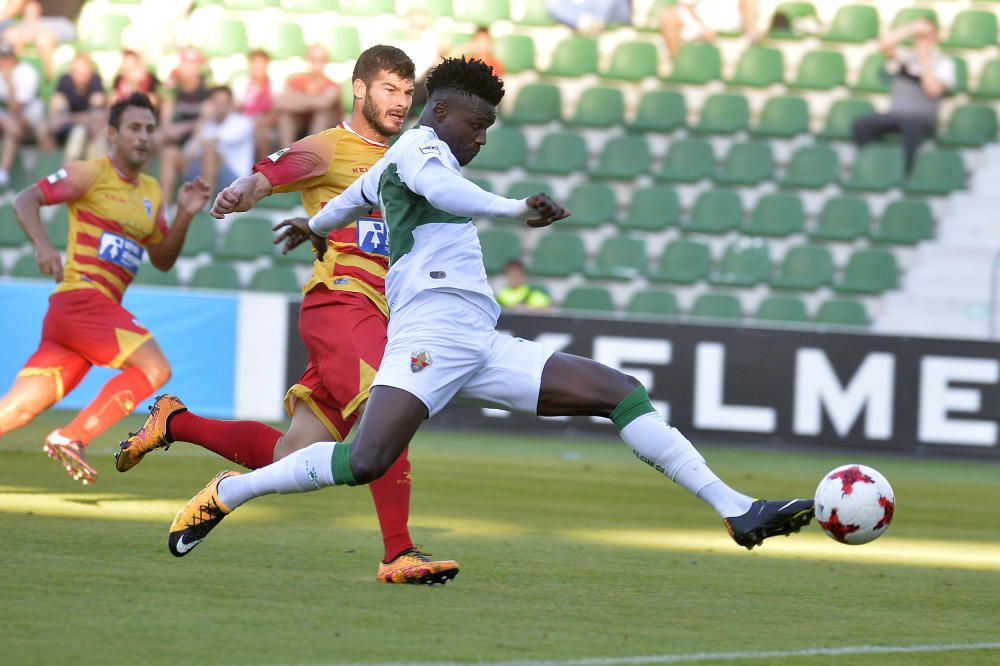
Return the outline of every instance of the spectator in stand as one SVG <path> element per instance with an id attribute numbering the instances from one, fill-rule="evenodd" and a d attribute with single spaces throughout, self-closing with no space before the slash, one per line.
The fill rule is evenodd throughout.
<path id="1" fill-rule="evenodd" d="M 157 93 L 160 84 L 157 78 L 146 66 L 140 54 L 132 50 L 124 50 L 122 56 L 121 66 L 112 83 L 113 93 L 113 103 L 126 98 L 133 92 L 141 92 L 150 97 L 154 104 L 159 104 Z"/>
<path id="2" fill-rule="evenodd" d="M 74 41 L 76 31 L 72 21 L 62 16 L 43 17 L 42 3 L 37 0 L 15 0 L 7 3 L 0 11 L 0 26 L 7 22 L 9 27 L 0 27 L 3 31 L 2 37 L 12 45 L 20 53 L 26 45 L 34 45 L 42 61 L 45 77 L 50 80 L 53 76 L 53 55 L 58 44 Z M 19 16 L 21 20 L 15 24 L 12 19 Z"/>
<path id="3" fill-rule="evenodd" d="M 328 61 L 328 54 L 324 46 L 318 45 L 310 45 L 307 52 L 308 71 L 290 76 L 286 81 L 284 89 L 274 102 L 277 115 L 280 146 L 288 146 L 296 140 L 308 134 L 315 134 L 335 125 L 339 122 L 341 114 L 341 96 L 340 86 L 325 74 L 325 67 Z"/>
<path id="4" fill-rule="evenodd" d="M 240 112 L 254 119 L 254 140 L 257 159 L 261 159 L 272 150 L 273 139 L 272 135 L 277 123 L 268 68 L 271 60 L 267 52 L 262 50 L 254 50 L 248 56 L 248 72 L 246 76 L 237 78 L 232 88 L 237 92 L 237 105 Z"/>
<path id="5" fill-rule="evenodd" d="M 254 123 L 250 117 L 238 111 L 230 88 L 222 86 L 211 89 L 196 131 L 184 147 L 183 157 L 187 167 L 185 181 L 200 176 L 213 186 L 213 192 L 217 192 L 238 178 L 250 173 L 255 161 L 253 141 Z"/>
<path id="6" fill-rule="evenodd" d="M 927 19 L 920 19 L 883 35 L 879 41 L 880 49 L 888 60 L 887 68 L 893 75 L 890 93 L 890 108 L 888 113 L 866 115 L 855 120 L 852 128 L 854 141 L 862 146 L 890 132 L 901 132 L 906 173 L 910 173 L 920 144 L 935 131 L 941 98 L 956 84 L 956 67 L 954 59 L 944 55 L 939 51 L 937 26 Z M 911 37 L 914 43 L 912 50 L 899 45 Z"/>
<path id="7" fill-rule="evenodd" d="M 162 145 L 161 152 L 161 183 L 165 207 L 172 203 L 177 179 L 183 170 L 182 148 L 191 138 L 202 115 L 202 106 L 210 94 L 202 70 L 204 59 L 201 52 L 189 47 L 181 52 L 179 65 L 171 74 L 169 79 L 164 85 L 162 104 L 160 108 Z"/>
<path id="8" fill-rule="evenodd" d="M 504 68 L 503 64 L 493 51 L 493 39 L 488 28 L 480 25 L 468 42 L 461 44 L 452 50 L 451 57 L 462 57 L 473 58 L 481 60 L 493 68 L 495 74 L 502 78 L 504 74 Z"/>
<path id="9" fill-rule="evenodd" d="M 607 24 L 631 24 L 633 12 L 631 0 L 547 0 L 546 5 L 549 15 L 554 19 L 569 26 L 580 33 L 590 36 L 596 36 Z"/>
<path id="10" fill-rule="evenodd" d="M 546 310 L 551 309 L 551 300 L 547 293 L 542 288 L 527 283 L 524 264 L 518 259 L 507 261 L 504 271 L 505 285 L 496 291 L 497 302 L 503 309 L 512 310 Z"/>
<path id="11" fill-rule="evenodd" d="M 719 32 L 745 33 L 755 42 L 763 36 L 758 27 L 758 0 L 676 0 L 672 6 L 665 7 L 660 13 L 660 29 L 671 55 L 676 55 L 683 43 L 700 39 L 711 42 L 715 41 Z"/>
<path id="12" fill-rule="evenodd" d="M 107 96 L 102 82 L 89 56 L 83 53 L 77 53 L 71 62 L 69 71 L 60 77 L 49 105 L 49 126 L 57 144 L 65 146 L 65 164 L 84 159 L 89 159 L 99 156 L 104 148 L 104 129 L 107 124 Z"/>
<path id="13" fill-rule="evenodd" d="M 34 135 L 40 148 L 44 150 L 53 150 L 54 146 L 46 129 L 44 121 L 45 111 L 44 104 L 38 96 L 39 74 L 30 64 L 19 61 L 13 46 L 6 42 L 0 42 L 0 129 L 3 139 L 0 149 L 0 188 L 7 188 L 10 183 L 10 173 L 19 145 Z"/>

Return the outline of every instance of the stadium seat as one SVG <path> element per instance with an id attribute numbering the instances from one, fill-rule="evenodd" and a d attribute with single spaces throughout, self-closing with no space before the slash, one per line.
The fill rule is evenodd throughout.
<path id="1" fill-rule="evenodd" d="M 546 0 L 527 0 L 523 4 L 523 13 L 519 16 L 515 18 L 515 22 L 521 25 L 536 27 L 548 27 L 556 24 L 555 20 L 550 15 L 546 6 Z"/>
<path id="2" fill-rule="evenodd" d="M 528 179 L 513 182 L 509 187 L 506 193 L 507 198 L 520 199 L 527 198 L 542 193 L 552 193 L 552 187 L 549 181 Z"/>
<path id="3" fill-rule="evenodd" d="M 750 236 L 786 237 L 803 231 L 805 214 L 802 201 L 797 195 L 780 193 L 771 193 L 763 196 L 758 200 L 748 222 L 743 228 L 743 233 Z"/>
<path id="4" fill-rule="evenodd" d="M 652 91 L 645 94 L 641 99 L 634 119 L 626 125 L 627 129 L 637 132 L 670 132 L 684 125 L 686 121 L 686 107 L 684 98 L 682 94 L 674 91 Z"/>
<path id="5" fill-rule="evenodd" d="M 238 274 L 234 266 L 227 264 L 216 263 L 203 265 L 197 268 L 188 285 L 193 288 L 203 288 L 236 290 L 240 288 Z"/>
<path id="6" fill-rule="evenodd" d="M 646 245 L 644 241 L 636 238 L 612 236 L 606 239 L 601 246 L 595 258 L 593 267 L 585 273 L 588 278 L 599 279 L 624 280 L 633 280 L 645 275 L 648 269 L 646 255 Z"/>
<path id="7" fill-rule="evenodd" d="M 299 293 L 301 286 L 295 272 L 287 266 L 269 266 L 256 271 L 251 278 L 248 289 L 252 291 L 275 292 L 292 294 Z"/>
<path id="8" fill-rule="evenodd" d="M 39 269 L 33 252 L 21 256 L 16 260 L 11 270 L 10 276 L 15 278 L 52 280 L 50 276 L 44 276 Z"/>
<path id="9" fill-rule="evenodd" d="M 997 114 L 995 109 L 989 106 L 981 105 L 968 105 L 955 108 L 949 118 L 945 131 L 937 137 L 938 142 L 946 146 L 980 147 L 986 144 L 997 140 L 998 127 Z"/>
<path id="10" fill-rule="evenodd" d="M 838 292 L 870 294 L 879 294 L 885 291 L 897 288 L 898 282 L 898 271 L 896 258 L 894 254 L 888 251 L 876 249 L 864 249 L 856 251 L 851 255 L 845 268 L 842 278 L 835 288 Z"/>
<path id="11" fill-rule="evenodd" d="M 722 62 L 721 54 L 718 48 L 712 44 L 701 42 L 686 43 L 681 47 L 673 61 L 673 68 L 671 74 L 665 78 L 671 83 L 684 84 L 703 84 L 721 78 Z"/>
<path id="12" fill-rule="evenodd" d="M 970 97 L 981 99 L 1000 99 L 1000 59 L 989 60 L 982 68 L 976 88 L 969 92 Z"/>
<path id="13" fill-rule="evenodd" d="M 788 84 L 790 88 L 812 90 L 829 90 L 846 84 L 846 63 L 842 53 L 835 51 L 824 51 L 820 50 L 808 52 L 803 58 L 800 64 L 794 81 Z"/>
<path id="14" fill-rule="evenodd" d="M 787 17 L 792 25 L 788 28 L 782 27 L 771 27 L 766 34 L 768 38 L 774 40 L 799 40 L 805 37 L 804 33 L 794 27 L 797 20 L 810 18 L 815 19 L 817 15 L 815 6 L 809 2 L 783 2 L 774 9 L 774 14 L 782 14 Z"/>
<path id="15" fill-rule="evenodd" d="M 817 225 L 809 235 L 810 239 L 815 240 L 850 242 L 865 236 L 869 233 L 871 225 L 871 215 L 868 202 L 863 197 L 849 196 L 837 196 L 826 200 L 818 218 Z"/>
<path id="16" fill-rule="evenodd" d="M 565 277 L 583 270 L 586 254 L 583 239 L 570 231 L 555 231 L 544 236 L 539 240 L 533 251 L 527 268 L 529 273 L 536 276 L 555 277 Z"/>
<path id="17" fill-rule="evenodd" d="M 494 40 L 493 51 L 498 60 L 503 63 L 505 73 L 511 74 L 535 70 L 535 48 L 533 39 L 528 35 L 511 34 L 498 37 Z"/>
<path id="18" fill-rule="evenodd" d="M 751 136 L 764 137 L 788 138 L 809 132 L 809 109 L 806 100 L 798 97 L 779 96 L 769 98 L 765 104 L 757 123 L 751 130 Z"/>
<path id="19" fill-rule="evenodd" d="M 644 232 L 654 232 L 678 225 L 680 217 L 680 203 L 676 192 L 670 188 L 659 186 L 652 186 L 644 188 L 636 189 L 633 193 L 628 209 L 618 224 L 620 229 Z"/>
<path id="20" fill-rule="evenodd" d="M 200 211 L 193 219 L 189 227 L 180 256 L 191 257 L 203 252 L 213 252 L 215 248 L 217 231 L 217 221 L 206 213 Z"/>
<path id="21" fill-rule="evenodd" d="M 92 17 L 80 26 L 82 33 L 77 45 L 80 50 L 90 51 L 120 52 L 122 47 L 121 35 L 130 26 L 131 20 L 129 16 L 116 14 L 100 14 Z"/>
<path id="22" fill-rule="evenodd" d="M 821 304 L 817 312 L 814 322 L 821 324 L 839 326 L 866 327 L 871 324 L 864 304 L 859 301 L 847 299 L 830 299 Z"/>
<path id="23" fill-rule="evenodd" d="M 629 81 L 639 81 L 647 77 L 656 77 L 659 57 L 655 46 L 647 42 L 622 42 L 613 51 L 608 69 L 602 72 L 601 76 L 605 78 Z"/>
<path id="24" fill-rule="evenodd" d="M 914 22 L 919 19 L 925 19 L 930 21 L 936 26 L 940 26 L 937 13 L 933 8 L 927 7 L 903 7 L 897 11 L 890 25 L 894 29 L 907 25 Z"/>
<path id="25" fill-rule="evenodd" d="M 503 115 L 504 120 L 511 123 L 532 124 L 542 124 L 559 120 L 561 116 L 561 98 L 559 88 L 550 84 L 529 84 L 522 87 L 516 98 L 513 106 L 508 114 Z"/>
<path id="26" fill-rule="evenodd" d="M 998 41 L 998 32 L 997 17 L 993 12 L 988 10 L 967 9 L 959 12 L 951 21 L 947 38 L 942 40 L 941 46 L 949 48 L 978 49 L 996 46 Z"/>
<path id="27" fill-rule="evenodd" d="M 302 28 L 298 23 L 281 23 L 264 33 L 266 36 L 263 47 L 274 60 L 285 60 L 305 56 L 306 50 L 306 44 Z"/>
<path id="28" fill-rule="evenodd" d="M 488 274 L 492 275 L 502 272 L 508 261 L 522 258 L 522 249 L 519 235 L 515 232 L 507 230 L 487 229 L 478 232 L 483 254 L 485 267 Z"/>
<path id="29" fill-rule="evenodd" d="M 839 167 L 838 156 L 835 150 L 827 146 L 821 145 L 809 145 L 798 148 L 792 155 L 786 168 L 785 174 L 779 182 L 780 187 L 810 189 L 820 189 L 837 182 L 839 178 Z"/>
<path id="30" fill-rule="evenodd" d="M 947 91 L 948 96 L 960 93 L 964 93 L 968 91 L 968 62 L 963 58 L 958 56 L 950 55 L 955 64 L 955 81 L 954 86 Z"/>
<path id="31" fill-rule="evenodd" d="M 785 290 L 814 291 L 822 287 L 829 286 L 833 283 L 834 265 L 832 254 L 826 247 L 814 245 L 803 245 L 790 248 L 786 253 L 776 275 L 770 280 L 772 288 Z"/>
<path id="32" fill-rule="evenodd" d="M 281 0 L 281 7 L 285 12 L 302 13 L 319 14 L 325 11 L 333 10 L 337 10 L 339 7 L 338 3 L 330 0 Z"/>
<path id="33" fill-rule="evenodd" d="M 272 252 L 273 241 L 272 222 L 267 219 L 257 218 L 246 216 L 238 216 L 233 219 L 226 233 L 223 243 L 215 250 L 215 256 L 223 259 L 242 260 L 251 260 L 263 256 L 270 256 Z"/>
<path id="34" fill-rule="evenodd" d="M 524 135 L 517 127 L 499 126 L 490 130 L 487 136 L 487 142 L 470 164 L 470 168 L 493 171 L 508 171 L 514 168 L 523 166 L 526 160 L 527 146 Z"/>
<path id="35" fill-rule="evenodd" d="M 574 212 L 569 218 L 559 224 L 566 227 L 586 229 L 591 229 L 599 227 L 605 224 L 613 224 L 616 218 L 617 208 L 614 191 L 609 185 L 590 183 L 581 183 L 572 188 L 568 196 L 565 206 Z"/>
<path id="36" fill-rule="evenodd" d="M 649 280 L 656 282 L 666 282 L 680 284 L 693 284 L 708 277 L 711 267 L 710 247 L 705 243 L 689 239 L 682 238 L 671 241 L 665 248 L 656 266 L 648 275 Z"/>
<path id="37" fill-rule="evenodd" d="M 574 36 L 563 39 L 556 45 L 549 68 L 541 73 L 550 76 L 577 77 L 589 74 L 596 74 L 598 62 L 598 49 L 596 40 L 587 37 Z"/>
<path id="38" fill-rule="evenodd" d="M 641 289 L 633 293 L 625 309 L 627 314 L 637 316 L 663 318 L 673 318 L 679 316 L 680 312 L 676 298 L 673 293 L 655 289 Z"/>
<path id="39" fill-rule="evenodd" d="M 693 129 L 697 132 L 707 134 L 732 134 L 749 128 L 749 106 L 746 96 L 728 93 L 717 93 L 710 96 L 703 105 L 698 123 Z"/>
<path id="40" fill-rule="evenodd" d="M 960 153 L 949 149 L 931 149 L 919 152 L 915 161 L 911 175 L 904 188 L 908 193 L 935 195 L 947 195 L 957 190 L 964 189 L 966 180 L 966 170 Z"/>
<path id="41" fill-rule="evenodd" d="M 784 61 L 780 50 L 757 46 L 750 46 L 739 59 L 732 79 L 728 80 L 726 84 L 734 86 L 765 87 L 781 82 L 783 78 Z"/>
<path id="42" fill-rule="evenodd" d="M 206 58 L 225 57 L 237 54 L 244 55 L 249 49 L 247 34 L 245 26 L 241 21 L 233 19 L 220 19 L 213 21 L 206 21 L 197 32 L 195 44 Z"/>
<path id="43" fill-rule="evenodd" d="M 903 162 L 903 155 L 901 147 L 892 145 L 868 144 L 859 151 L 850 174 L 841 186 L 846 190 L 883 192 L 902 184 L 904 167 Z"/>
<path id="44" fill-rule="evenodd" d="M 931 209 L 925 202 L 912 200 L 897 200 L 889 204 L 881 215 L 878 227 L 871 235 L 872 240 L 880 243 L 912 245 L 934 237 L 935 225 Z"/>
<path id="45" fill-rule="evenodd" d="M 874 39 L 879 35 L 879 17 L 876 7 L 861 5 L 844 5 L 839 8 L 832 21 L 829 31 L 820 37 L 822 41 L 831 42 L 860 43 Z"/>
<path id="46" fill-rule="evenodd" d="M 465 0 L 457 5 L 457 10 L 454 17 L 456 20 L 483 26 L 489 26 L 500 21 L 511 20 L 509 0 Z"/>
<path id="47" fill-rule="evenodd" d="M 742 320 L 742 307 L 739 299 L 735 295 L 720 293 L 703 293 L 696 298 L 689 313 L 690 317 L 712 319 L 735 320 Z"/>
<path id="48" fill-rule="evenodd" d="M 579 286 L 571 289 L 564 299 L 561 306 L 563 310 L 576 311 L 614 312 L 615 308 L 611 293 L 603 287 L 589 286 Z"/>
<path id="49" fill-rule="evenodd" d="M 852 127 L 855 120 L 859 117 L 870 114 L 875 112 L 874 106 L 869 100 L 849 99 L 845 99 L 834 102 L 826 116 L 824 127 L 817 136 L 821 139 L 828 140 L 850 140 L 852 136 Z"/>
<path id="50" fill-rule="evenodd" d="M 0 207 L 0 247 L 19 247 L 29 242 L 27 237 L 17 223 L 13 210 L 12 205 L 4 205 Z"/>
<path id="51" fill-rule="evenodd" d="M 132 284 L 140 285 L 170 287 L 177 287 L 181 284 L 175 267 L 167 271 L 162 271 L 157 269 L 151 265 L 147 264 L 141 266 Z"/>
<path id="52" fill-rule="evenodd" d="M 861 93 L 887 93 L 890 87 L 891 77 L 885 68 L 886 64 L 886 58 L 882 53 L 878 52 L 868 55 L 862 63 L 857 79 L 853 85 L 849 86 L 849 91 Z"/>
<path id="53" fill-rule="evenodd" d="M 782 296 L 771 296 L 765 298 L 760 302 L 754 315 L 753 319 L 758 322 L 808 323 L 810 321 L 805 302 L 798 298 Z"/>
<path id="54" fill-rule="evenodd" d="M 599 178 L 622 180 L 626 180 L 649 173 L 651 169 L 651 162 L 650 149 L 644 138 L 638 135 L 616 137 L 605 144 L 596 165 L 590 172 L 592 176 Z"/>
<path id="55" fill-rule="evenodd" d="M 604 128 L 622 124 L 624 120 L 624 99 L 621 91 L 615 88 L 601 87 L 596 87 L 585 90 L 580 98 L 573 116 L 565 121 L 566 126 L 599 127 Z"/>
<path id="56" fill-rule="evenodd" d="M 742 206 L 739 194 L 730 190 L 716 189 L 702 192 L 698 196 L 691 211 L 689 221 L 682 229 L 690 232 L 712 234 L 723 234 L 739 229 L 742 217 Z"/>
<path id="57" fill-rule="evenodd" d="M 586 170 L 588 157 L 586 143 L 582 136 L 571 132 L 555 132 L 545 136 L 535 154 L 527 163 L 525 167 L 528 172 L 554 174 L 568 174 Z"/>
<path id="58" fill-rule="evenodd" d="M 46 226 L 46 231 L 49 238 L 55 248 L 61 250 L 66 250 L 68 244 L 69 228 L 68 211 L 65 206 L 58 206 L 54 216 Z"/>
<path id="59" fill-rule="evenodd" d="M 753 186 L 773 178 L 774 172 L 774 159 L 771 146 L 768 142 L 753 141 L 741 143 L 733 143 L 722 163 L 714 179 L 717 184 L 735 186 Z"/>
<path id="60" fill-rule="evenodd" d="M 751 242 L 741 240 L 728 246 L 717 269 L 709 273 L 709 282 L 714 285 L 742 287 L 752 287 L 768 281 L 770 274 L 770 263 L 768 246 L 761 242 Z"/>
<path id="61" fill-rule="evenodd" d="M 301 202 L 301 195 L 297 192 L 288 192 L 286 193 L 274 193 L 260 200 L 256 205 L 257 208 L 287 212 L 293 211 L 299 207 Z"/>
<path id="62" fill-rule="evenodd" d="M 715 160 L 711 143 L 705 140 L 686 138 L 671 142 L 669 149 L 662 162 L 660 170 L 654 175 L 658 180 L 676 182 L 692 183 L 712 176 L 715 169 Z"/>
<path id="63" fill-rule="evenodd" d="M 223 5 L 226 9 L 249 11 L 256 11 L 280 6 L 280 0 L 223 0 Z"/>
<path id="64" fill-rule="evenodd" d="M 360 33 L 356 27 L 348 25 L 336 25 L 325 29 L 328 36 L 324 41 L 327 45 L 330 62 L 343 63 L 354 61 L 362 51 Z M 344 95 L 345 99 L 351 100 L 353 95 Z M 349 86 L 344 89 L 350 91 Z"/>
<path id="65" fill-rule="evenodd" d="M 281 254 L 281 249 L 276 246 L 275 251 L 272 256 L 272 260 L 275 264 L 308 266 L 313 264 L 315 260 L 315 256 L 310 243 L 305 243 L 296 247 L 286 254 Z"/>
<path id="66" fill-rule="evenodd" d="M 396 14 L 396 4 L 395 0 L 339 0 L 339 12 L 346 16 L 370 17 L 384 15 L 392 15 Z"/>

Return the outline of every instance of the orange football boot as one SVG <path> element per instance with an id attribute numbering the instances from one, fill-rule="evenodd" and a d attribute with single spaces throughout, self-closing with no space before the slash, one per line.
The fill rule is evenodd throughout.
<path id="1" fill-rule="evenodd" d="M 450 560 L 432 561 L 428 554 L 415 548 L 406 550 L 390 562 L 381 562 L 376 575 L 376 580 L 383 583 L 410 584 L 422 584 L 433 585 L 437 583 L 444 584 L 455 577 L 460 572 L 457 562 Z"/>
<path id="2" fill-rule="evenodd" d="M 120 443 L 120 450 L 115 453 L 116 470 L 124 473 L 139 463 L 146 454 L 153 450 L 160 448 L 167 449 L 171 443 L 167 437 L 167 424 L 172 415 L 188 410 L 183 402 L 174 395 L 164 394 L 156 397 L 153 405 L 149 408 L 150 414 L 143 426 L 137 431 L 129 434 L 128 438 Z"/>

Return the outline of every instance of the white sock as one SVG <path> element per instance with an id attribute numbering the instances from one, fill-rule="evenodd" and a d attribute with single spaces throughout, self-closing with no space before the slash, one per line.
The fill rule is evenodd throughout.
<path id="1" fill-rule="evenodd" d="M 276 493 L 298 493 L 314 491 L 334 484 L 331 461 L 336 442 L 319 442 L 291 454 L 269 465 L 241 475 L 229 477 L 218 484 L 219 501 L 231 510 L 255 497 Z"/>
<path id="2" fill-rule="evenodd" d="M 723 517 L 742 515 L 748 511 L 753 499 L 737 492 L 722 482 L 706 464 L 704 459 L 684 435 L 663 421 L 662 417 L 655 411 L 639 416 L 621 430 L 622 439 L 631 447 L 637 457 L 707 503 Z"/>

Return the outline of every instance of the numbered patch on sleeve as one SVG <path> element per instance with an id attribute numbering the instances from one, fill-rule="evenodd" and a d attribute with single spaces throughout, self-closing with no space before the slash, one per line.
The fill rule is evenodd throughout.
<path id="1" fill-rule="evenodd" d="M 134 274 L 138 272 L 144 253 L 143 247 L 133 240 L 120 235 L 105 231 L 101 234 L 98 255 L 102 259 L 110 262 Z"/>
<path id="2" fill-rule="evenodd" d="M 68 172 L 66 168 L 61 168 L 56 172 L 48 176 L 46 179 L 49 184 L 52 185 L 68 177 Z"/>
<path id="3" fill-rule="evenodd" d="M 388 228 L 384 220 L 377 218 L 359 218 L 356 223 L 357 233 L 357 244 L 360 249 L 369 253 L 382 255 L 388 257 L 390 254 L 389 245 Z"/>

